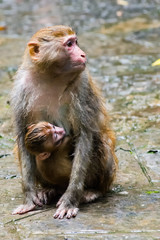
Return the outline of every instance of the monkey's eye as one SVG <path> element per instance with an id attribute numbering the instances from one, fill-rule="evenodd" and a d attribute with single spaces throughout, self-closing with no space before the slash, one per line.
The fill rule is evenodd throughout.
<path id="1" fill-rule="evenodd" d="M 73 42 L 69 40 L 67 43 L 67 46 L 70 47 L 73 45 Z"/>

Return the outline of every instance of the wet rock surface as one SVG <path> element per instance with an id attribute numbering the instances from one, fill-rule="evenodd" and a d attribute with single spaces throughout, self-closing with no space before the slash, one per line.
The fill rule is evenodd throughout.
<path id="1" fill-rule="evenodd" d="M 127 1 L 123 0 L 112 1 L 66 0 L 44 1 L 0 0 L 0 7 L 0 128 L 0 172 L 1 190 L 0 207 L 1 211 L 0 222 L 0 239 L 48 239 L 64 240 L 109 239 L 160 239 L 160 105 L 160 67 L 151 67 L 152 62 L 160 57 L 160 5 L 158 0 Z M 11 215 L 12 210 L 24 200 L 21 189 L 21 179 L 18 166 L 13 155 L 13 149 L 15 140 L 10 103 L 10 94 L 13 83 L 13 77 L 20 63 L 27 42 L 33 33 L 42 27 L 65 23 L 72 26 L 78 32 L 80 45 L 88 54 L 88 67 L 93 77 L 100 87 L 106 100 L 106 104 L 111 117 L 113 127 L 117 135 L 116 153 L 119 160 L 119 168 L 116 181 L 111 192 L 107 196 L 91 204 L 81 205 L 79 214 L 75 219 L 67 220 L 56 220 L 52 218 L 56 208 L 54 204 L 47 208 L 37 210 L 21 216 L 15 216 Z"/>

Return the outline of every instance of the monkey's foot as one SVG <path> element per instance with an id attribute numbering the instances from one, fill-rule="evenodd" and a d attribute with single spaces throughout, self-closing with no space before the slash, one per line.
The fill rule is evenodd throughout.
<path id="1" fill-rule="evenodd" d="M 35 209 L 36 205 L 33 203 L 31 204 L 26 204 L 18 206 L 12 213 L 13 215 L 18 214 L 22 214 L 26 213 Z"/>
<path id="2" fill-rule="evenodd" d="M 72 207 L 65 207 L 64 204 L 61 204 L 58 208 L 56 212 L 53 217 L 56 218 L 63 219 L 65 215 L 67 219 L 69 219 L 76 216 L 78 212 L 79 209 L 76 207 L 70 206 Z"/>
<path id="3" fill-rule="evenodd" d="M 101 193 L 97 191 L 96 193 L 96 191 L 86 190 L 85 189 L 84 194 L 81 200 L 81 203 L 86 203 L 95 201 L 95 200 L 101 196 L 103 195 Z"/>
<path id="4" fill-rule="evenodd" d="M 38 196 L 38 198 L 42 204 L 46 205 L 50 204 L 53 199 L 56 195 L 56 193 L 55 189 L 42 189 L 44 190 L 39 190 L 37 194 Z"/>

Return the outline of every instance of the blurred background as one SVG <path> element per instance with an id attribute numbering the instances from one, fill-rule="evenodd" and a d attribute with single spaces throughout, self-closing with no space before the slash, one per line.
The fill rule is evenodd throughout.
<path id="1" fill-rule="evenodd" d="M 109 112 L 113 120 L 113 126 L 119 138 L 127 135 L 131 136 L 132 131 L 135 139 L 135 132 L 139 131 L 143 133 L 152 130 L 148 138 L 148 144 L 151 144 L 150 148 L 154 147 L 153 142 L 152 133 L 157 134 L 157 128 L 160 122 L 160 95 L 159 91 L 160 87 L 160 67 L 151 67 L 152 62 L 160 57 L 160 0 L 100 0 L 41 0 L 37 1 L 29 0 L 0 0 L 0 97 L 1 115 L 0 119 L 1 127 L 2 154 L 6 154 L 6 149 L 10 143 L 5 146 L 8 137 L 8 133 L 12 135 L 13 131 L 10 119 L 9 93 L 11 89 L 14 74 L 21 62 L 24 50 L 29 39 L 36 31 L 43 27 L 61 24 L 65 24 L 74 28 L 78 35 L 81 48 L 87 53 L 88 59 L 88 67 L 93 77 L 98 83 L 103 92 Z"/>
<path id="2" fill-rule="evenodd" d="M 124 189 L 127 195 L 130 190 L 134 206 L 134 198 L 135 194 L 134 190 L 139 191 L 136 196 L 139 201 L 134 210 L 134 218 L 138 217 L 139 221 L 131 221 L 131 225 L 126 225 L 130 216 L 121 214 L 114 216 L 111 215 L 113 222 L 118 225 L 118 221 L 122 221 L 121 228 L 127 229 L 144 228 L 149 230 L 159 229 L 160 224 L 158 217 L 160 206 L 158 201 L 160 198 L 160 67 L 152 67 L 151 64 L 160 57 L 160 0 L 57 0 L 0 0 L 0 178 L 2 186 L 2 193 L 3 219 L 8 220 L 11 218 L 8 213 L 14 206 L 22 201 L 21 189 L 19 184 L 20 180 L 20 175 L 17 167 L 15 163 L 12 151 L 15 140 L 10 103 L 10 93 L 12 88 L 14 75 L 22 60 L 23 53 L 28 41 L 35 32 L 41 28 L 58 24 L 69 25 L 77 32 L 80 46 L 87 54 L 88 60 L 88 67 L 94 79 L 101 89 L 112 121 L 112 126 L 116 133 L 117 137 L 117 143 L 116 150 L 119 161 L 119 172 L 117 178 L 117 182 L 114 191 L 119 192 Z M 141 196 L 147 201 L 145 208 L 152 213 L 152 217 L 147 217 L 148 211 L 143 215 L 145 209 L 141 209 L 143 214 L 139 216 L 138 208 L 143 200 Z M 123 208 L 122 203 L 129 204 L 122 200 L 121 205 L 117 205 L 115 210 Z M 109 221 L 107 224 L 113 228 L 113 224 Z M 147 218 L 146 222 L 142 221 L 144 217 Z M 157 212 L 153 211 L 156 205 Z M 146 188 L 152 191 L 147 192 Z M 16 198 L 12 198 L 16 193 Z M 116 201 L 116 197 L 111 201 Z M 143 239 L 137 237 L 133 239 Z M 155 235 L 156 239 L 160 239 Z"/>
<path id="3" fill-rule="evenodd" d="M 1 89 L 7 88 L 5 76 L 11 78 L 21 62 L 24 50 L 29 39 L 36 31 L 43 27 L 59 24 L 65 24 L 71 26 L 78 33 L 80 46 L 87 53 L 88 59 L 88 67 L 92 75 L 99 83 L 107 100 L 111 104 L 109 108 L 114 110 L 114 118 L 116 112 L 118 115 L 122 113 L 122 120 L 134 107 L 136 112 L 133 117 L 143 114 L 138 111 L 148 109 L 150 117 L 149 122 L 154 121 L 158 121 L 159 117 L 154 115 L 159 110 L 159 95 L 158 90 L 160 86 L 159 71 L 160 68 L 151 67 L 151 63 L 160 57 L 160 0 L 91 0 L 93 1 L 85 0 L 41 0 L 37 1 L 29 0 L 0 0 L 0 59 Z"/>

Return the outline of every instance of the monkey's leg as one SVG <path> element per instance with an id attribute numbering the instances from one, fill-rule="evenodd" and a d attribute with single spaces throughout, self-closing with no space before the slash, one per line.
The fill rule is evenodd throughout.
<path id="1" fill-rule="evenodd" d="M 92 147 L 92 138 L 93 140 L 92 134 L 91 134 L 86 131 L 82 131 L 78 141 L 73 162 L 73 163 L 70 180 L 69 185 L 66 191 L 62 196 L 58 202 L 57 205 L 58 208 L 55 214 L 54 213 L 54 218 L 57 218 L 62 219 L 66 214 L 66 218 L 70 218 L 76 216 L 78 212 L 78 206 L 80 202 L 81 197 L 83 193 L 84 187 L 84 183 L 89 166 L 90 162 Z"/>
<path id="2" fill-rule="evenodd" d="M 21 165 L 22 179 L 23 191 L 25 196 L 23 205 L 21 205 L 13 211 L 13 214 L 22 214 L 30 211 L 34 209 L 35 209 L 36 206 L 41 206 L 43 205 L 39 199 L 38 196 L 36 189 L 35 182 L 35 178 L 36 174 L 35 171 L 36 167 L 35 164 L 35 160 L 26 150 L 23 143 L 22 144 L 23 139 L 19 139 L 21 140 L 21 144 L 19 144 L 19 148 L 21 152 Z"/>

